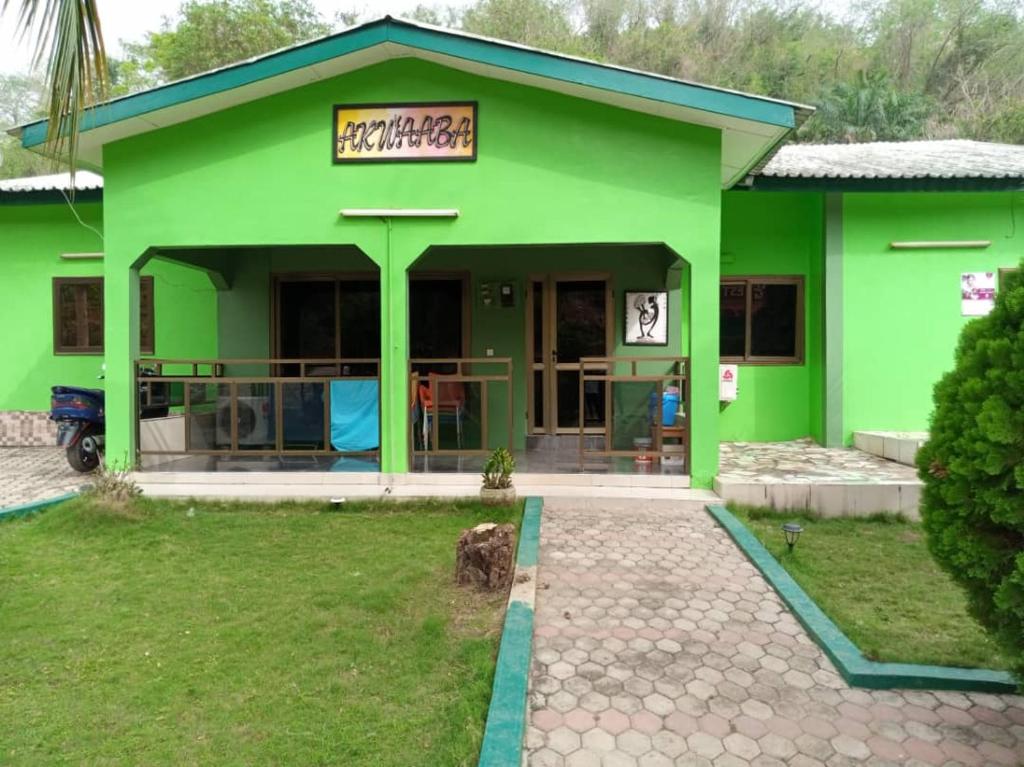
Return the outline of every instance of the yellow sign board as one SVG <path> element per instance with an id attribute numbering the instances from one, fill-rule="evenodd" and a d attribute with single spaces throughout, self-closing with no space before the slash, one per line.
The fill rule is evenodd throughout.
<path id="1" fill-rule="evenodd" d="M 435 102 L 431 103 L 372 104 L 336 105 L 334 109 L 333 163 L 337 164 L 367 162 L 402 161 L 472 161 L 476 159 L 477 141 L 477 102 Z"/>

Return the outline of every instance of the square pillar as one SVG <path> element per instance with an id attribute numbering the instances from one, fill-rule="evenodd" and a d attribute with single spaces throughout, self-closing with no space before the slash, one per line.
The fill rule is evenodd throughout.
<path id="1" fill-rule="evenodd" d="M 702 262 L 691 263 L 689 271 L 690 389 L 690 473 L 692 486 L 696 488 L 710 488 L 719 466 L 719 396 L 718 387 L 720 354 L 719 341 L 719 265 L 717 259 L 707 259 Z"/>
<path id="2" fill-rule="evenodd" d="M 843 414 L 843 195 L 839 191 L 825 194 L 825 242 L 823 291 L 824 295 L 824 357 L 822 386 L 824 407 L 824 442 L 826 447 L 839 447 L 845 444 Z"/>
<path id="3" fill-rule="evenodd" d="M 136 413 L 137 399 L 135 395 L 134 362 L 140 356 L 140 275 L 138 266 L 126 267 L 118 266 L 116 259 L 107 260 L 104 279 L 104 319 L 105 403 L 106 435 L 105 458 L 108 465 L 120 468 L 134 468 L 136 463 Z"/>
<path id="4" fill-rule="evenodd" d="M 410 383 L 408 368 L 409 353 L 408 320 L 409 291 L 406 270 L 400 261 L 394 257 L 389 239 L 387 251 L 380 260 L 381 322 L 381 394 L 380 398 L 381 416 L 381 471 L 387 473 L 403 473 L 409 471 Z"/>

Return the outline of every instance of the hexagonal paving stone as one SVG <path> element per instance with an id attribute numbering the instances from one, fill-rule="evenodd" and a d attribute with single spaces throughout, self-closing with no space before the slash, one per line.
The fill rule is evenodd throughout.
<path id="1" fill-rule="evenodd" d="M 680 513 L 679 504 L 630 500 L 628 511 L 558 499 L 545 504 L 539 579 L 548 586 L 538 591 L 526 742 L 529 767 L 659 767 L 693 765 L 704 767 L 847 767 L 852 765 L 1015 764 L 1024 750 L 1024 698 L 969 693 L 851 689 L 729 537 L 698 508 Z"/>

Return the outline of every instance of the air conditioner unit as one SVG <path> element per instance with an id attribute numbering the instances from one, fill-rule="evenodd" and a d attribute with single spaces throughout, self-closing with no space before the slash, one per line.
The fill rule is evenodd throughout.
<path id="1" fill-rule="evenodd" d="M 240 396 L 237 400 L 237 414 L 238 444 L 240 448 L 247 446 L 265 446 L 274 440 L 273 427 L 272 400 L 270 396 Z M 231 448 L 231 406 L 229 398 L 222 398 L 218 404 L 216 427 L 217 445 L 218 449 Z"/>

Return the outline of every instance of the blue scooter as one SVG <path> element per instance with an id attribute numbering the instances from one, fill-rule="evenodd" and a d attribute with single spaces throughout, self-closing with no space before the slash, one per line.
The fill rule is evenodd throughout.
<path id="1" fill-rule="evenodd" d="M 68 463 L 74 470 L 85 473 L 94 471 L 99 465 L 105 437 L 105 394 L 103 390 L 61 386 L 52 387 L 50 419 L 57 423 L 57 446 L 65 448 Z"/>
<path id="2" fill-rule="evenodd" d="M 52 386 L 50 419 L 57 423 L 57 446 L 65 448 L 68 463 L 74 470 L 85 473 L 94 471 L 100 464 L 102 451 L 105 441 L 105 394 L 104 390 L 64 386 Z M 143 383 L 139 385 L 141 397 L 140 417 L 144 419 L 167 416 L 169 408 L 168 383 Z M 154 370 L 140 369 L 140 375 L 157 375 Z"/>

